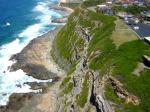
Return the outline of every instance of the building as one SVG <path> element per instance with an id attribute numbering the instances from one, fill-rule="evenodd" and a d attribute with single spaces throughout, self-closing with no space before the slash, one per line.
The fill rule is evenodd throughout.
<path id="1" fill-rule="evenodd" d="M 144 37 L 144 39 L 149 45 L 150 43 L 150 37 Z"/>
<path id="2" fill-rule="evenodd" d="M 107 4 L 103 4 L 101 5 L 97 5 L 97 11 L 98 11 L 105 14 L 112 15 L 113 15 L 113 12 L 111 8 L 108 4 L 106 5 Z"/>
<path id="3" fill-rule="evenodd" d="M 143 61 L 146 66 L 150 67 L 150 57 L 146 55 L 143 56 Z"/>
<path id="4" fill-rule="evenodd" d="M 128 18 L 128 19 L 131 18 L 129 19 L 133 18 L 133 15 L 126 12 L 119 12 L 118 11 L 117 16 L 123 19 Z"/>
<path id="5" fill-rule="evenodd" d="M 115 3 L 121 4 L 125 5 L 123 4 L 132 5 L 143 5 L 144 3 L 144 1 L 142 0 L 115 0 Z"/>

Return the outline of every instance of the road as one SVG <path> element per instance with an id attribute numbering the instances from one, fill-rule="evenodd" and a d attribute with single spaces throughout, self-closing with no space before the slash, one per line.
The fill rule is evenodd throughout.
<path id="1" fill-rule="evenodd" d="M 141 38 L 142 39 L 144 39 L 144 37 L 149 37 L 150 35 L 150 25 L 142 23 L 139 23 L 135 25 L 129 25 L 129 27 L 135 31 Z M 136 26 L 140 27 L 139 28 L 138 30 L 137 28 L 137 30 L 133 28 Z"/>

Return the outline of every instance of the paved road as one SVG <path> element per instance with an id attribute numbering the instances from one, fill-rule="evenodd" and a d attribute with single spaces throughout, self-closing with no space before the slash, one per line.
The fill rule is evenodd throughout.
<path id="1" fill-rule="evenodd" d="M 129 25 L 129 27 L 130 27 L 143 39 L 145 37 L 146 37 L 150 36 L 150 25 L 141 23 L 136 24 L 138 25 Z M 138 26 L 139 28 L 137 31 L 136 29 L 135 31 L 134 26 Z"/>

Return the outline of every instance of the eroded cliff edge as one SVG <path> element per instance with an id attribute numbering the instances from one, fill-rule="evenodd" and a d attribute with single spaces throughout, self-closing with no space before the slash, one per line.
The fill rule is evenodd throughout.
<path id="1" fill-rule="evenodd" d="M 139 63 L 143 63 L 143 55 L 150 55 L 150 50 L 149 45 L 138 39 L 139 38 L 127 39 L 129 38 L 124 32 L 122 36 L 125 40 L 117 44 L 114 35 L 118 36 L 116 31 L 120 23 L 118 24 L 119 19 L 115 17 L 106 15 L 88 10 L 88 9 L 81 7 L 75 9 L 75 11 L 69 18 L 68 22 L 57 35 L 53 43 L 53 48 L 51 52 L 54 59 L 67 73 L 65 77 L 61 83 L 59 87 L 60 91 L 57 95 L 57 112 L 70 112 L 68 111 L 77 112 L 110 112 L 119 111 L 123 112 L 127 111 L 132 112 L 140 111 L 144 112 L 148 110 L 147 106 L 149 103 L 145 100 L 150 97 L 147 90 L 149 83 L 144 81 L 146 79 L 148 81 L 150 70 L 145 64 L 143 69 L 140 72 L 140 77 L 137 77 L 133 72 L 137 67 Z M 145 83 L 139 87 L 135 86 L 140 83 Z M 141 91 L 145 93 L 146 97 L 142 95 Z M 133 33 L 132 31 L 127 33 Z M 125 30 L 128 31 L 128 29 Z"/>

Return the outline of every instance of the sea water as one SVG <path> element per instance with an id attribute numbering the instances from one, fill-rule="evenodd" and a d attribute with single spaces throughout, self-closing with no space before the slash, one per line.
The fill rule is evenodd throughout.
<path id="1" fill-rule="evenodd" d="M 51 4 L 52 5 L 57 3 L 59 1 L 55 0 L 0 0 L 0 105 L 5 105 L 7 104 L 9 100 L 9 96 L 13 93 L 22 93 L 35 92 L 39 92 L 42 90 L 32 90 L 29 85 L 25 84 L 25 82 L 45 82 L 42 80 L 38 80 L 30 76 L 27 76 L 22 70 L 18 70 L 14 72 L 9 72 L 9 68 L 14 62 L 9 60 L 12 55 L 20 52 L 32 39 L 45 33 L 50 30 L 52 30 L 56 28 L 56 24 L 52 24 L 51 21 L 54 18 L 60 18 L 61 14 L 57 12 L 57 11 L 53 9 L 49 9 L 49 5 Z M 16 85 L 21 85 L 21 87 L 17 87 Z M 45 80 L 47 81 L 51 81 L 51 79 L 49 80 Z"/>

